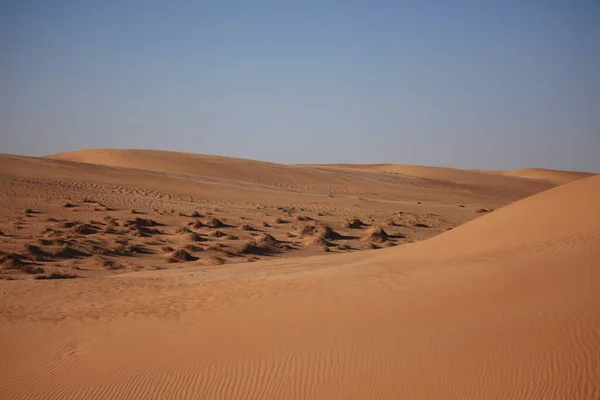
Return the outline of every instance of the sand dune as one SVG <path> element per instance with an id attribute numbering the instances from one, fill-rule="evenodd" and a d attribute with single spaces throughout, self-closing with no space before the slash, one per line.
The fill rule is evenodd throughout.
<path id="1" fill-rule="evenodd" d="M 489 175 L 533 179 L 546 181 L 554 185 L 558 185 L 584 178 L 597 175 L 592 173 L 534 168 L 520 169 L 511 171 L 499 170 L 481 170 L 475 169 L 465 170 L 453 168 L 405 165 L 397 164 L 330 164 L 331 167 L 365 170 L 380 171 L 390 173 L 402 174 L 435 180 L 446 181 L 456 183 L 483 185 L 497 185 L 506 184 L 505 180 L 499 179 Z"/>
<path id="2" fill-rule="evenodd" d="M 178 152 L 149 150 L 91 149 L 54 154 L 45 157 L 52 159 L 72 161 L 138 169 L 189 175 L 207 176 L 234 181 L 279 185 L 309 185 L 311 181 L 317 180 L 326 185 L 328 176 L 320 173 L 315 178 L 315 173 L 310 169 L 260 161 L 200 154 Z M 335 176 L 329 177 L 335 180 Z"/>
<path id="3" fill-rule="evenodd" d="M 591 173 L 571 171 L 566 171 L 546 169 L 536 168 L 529 168 L 525 169 L 520 169 L 512 171 L 504 172 L 503 175 L 543 180 L 549 181 L 556 184 L 563 184 L 595 175 L 596 174 Z"/>
<path id="4" fill-rule="evenodd" d="M 43 158 L 0 155 L 0 221 L 3 225 L 0 243 L 0 278 L 7 279 L 84 276 L 121 273 L 133 270 L 180 268 L 189 262 L 216 265 L 327 253 L 335 254 L 397 246 L 429 238 L 509 203 L 551 187 L 549 183 L 526 179 L 489 176 L 467 183 L 455 182 L 439 173 L 437 179 L 399 174 L 315 166 L 293 166 L 239 159 L 171 152 L 132 150 L 87 150 Z M 347 225 L 352 220 L 360 222 L 357 226 Z M 221 221 L 218 227 L 210 219 Z"/>
<path id="5" fill-rule="evenodd" d="M 564 185 L 514 203 L 429 240 L 392 249 L 225 266 L 214 269 L 193 266 L 182 270 L 141 272 L 106 278 L 42 282 L 30 281 L 0 282 L 4 300 L 0 303 L 0 341 L 4 348 L 0 368 L 0 397 L 19 399 L 113 398 L 376 399 L 418 398 L 423 399 L 594 399 L 600 397 L 599 327 L 600 297 L 593 289 L 600 284 L 597 266 L 600 255 L 600 177 L 592 177 Z"/>
<path id="6" fill-rule="evenodd" d="M 313 165 L 287 165 L 227 157 L 177 152 L 146 150 L 92 149 L 57 154 L 46 156 L 52 159 L 73 161 L 214 178 L 223 180 L 305 191 L 318 191 L 347 196 L 350 195 L 366 197 L 373 192 L 385 197 L 404 192 L 406 197 L 427 201 L 431 199 L 448 199 L 455 201 L 457 193 L 490 199 L 493 204 L 499 198 L 514 201 L 554 186 L 551 182 L 534 181 L 513 177 L 506 177 L 448 168 L 392 165 L 353 165 L 352 169 Z M 373 191 L 373 181 L 385 182 L 387 187 L 380 186 Z M 394 174 L 381 174 L 381 171 Z M 332 165 L 339 167 L 344 165 Z"/>

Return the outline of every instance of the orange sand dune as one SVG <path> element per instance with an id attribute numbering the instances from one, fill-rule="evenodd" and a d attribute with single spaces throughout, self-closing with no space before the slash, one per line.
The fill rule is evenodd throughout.
<path id="1" fill-rule="evenodd" d="M 45 157 L 53 159 L 72 161 L 165 172 L 189 175 L 209 176 L 222 179 L 260 183 L 269 183 L 274 176 L 278 178 L 278 182 L 287 183 L 308 182 L 315 177 L 313 172 L 307 168 L 302 168 L 273 163 L 238 158 L 168 151 L 121 149 L 91 149 L 53 154 Z"/>
<path id="2" fill-rule="evenodd" d="M 520 169 L 512 171 L 498 170 L 482 170 L 476 169 L 464 170 L 455 168 L 441 167 L 419 166 L 395 164 L 330 164 L 329 166 L 334 167 L 367 170 L 370 170 L 409 175 L 423 178 L 447 181 L 456 183 L 485 184 L 491 185 L 503 182 L 490 175 L 522 178 L 544 180 L 556 185 L 567 183 L 575 180 L 593 176 L 593 173 L 544 169 L 536 168 Z"/>
<path id="3" fill-rule="evenodd" d="M 303 191 L 328 191 L 336 194 L 369 197 L 373 193 L 386 197 L 401 195 L 417 200 L 446 199 L 452 202 L 460 201 L 458 194 L 467 194 L 472 197 L 486 198 L 492 206 L 498 206 L 498 199 L 515 201 L 519 199 L 553 187 L 551 183 L 526 179 L 493 175 L 448 168 L 390 165 L 354 165 L 352 169 L 315 165 L 288 165 L 227 157 L 166 151 L 144 150 L 92 149 L 57 154 L 46 156 L 51 159 L 72 161 L 196 176 Z M 385 187 L 381 185 L 373 191 L 373 181 L 385 183 Z M 395 174 L 384 174 L 380 172 L 395 172 Z"/>
<path id="4" fill-rule="evenodd" d="M 537 168 L 528 168 L 524 169 L 520 169 L 512 171 L 504 172 L 503 175 L 535 179 L 546 180 L 557 184 L 561 184 L 596 175 L 592 173 L 571 171 L 554 170 Z"/>
<path id="5" fill-rule="evenodd" d="M 391 164 L 328 164 L 328 166 L 342 168 L 346 168 L 370 170 L 407 175 L 430 179 L 442 180 L 446 180 L 454 182 L 472 182 L 475 180 L 481 180 L 483 177 L 480 172 L 447 167 L 439 167 L 412 165 Z"/>
<path id="6" fill-rule="evenodd" d="M 595 399 L 600 397 L 600 297 L 594 289 L 600 285 L 600 176 L 569 183 L 523 200 L 426 241 L 397 248 L 367 252 L 265 262 L 209 270 L 196 266 L 177 271 L 155 271 L 94 280 L 0 282 L 2 294 L 0 335 L 3 357 L 0 366 L 0 397 L 16 399 L 118 398 L 261 399 Z"/>

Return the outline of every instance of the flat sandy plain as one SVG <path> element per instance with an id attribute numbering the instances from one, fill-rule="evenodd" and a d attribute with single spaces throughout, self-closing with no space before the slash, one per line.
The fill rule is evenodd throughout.
<path id="1" fill-rule="evenodd" d="M 367 165 L 287 165 L 207 155 L 141 150 L 85 150 L 42 157 L 0 156 L 0 399 L 600 399 L 600 176 L 576 172 L 545 170 L 487 171 L 385 164 Z"/>

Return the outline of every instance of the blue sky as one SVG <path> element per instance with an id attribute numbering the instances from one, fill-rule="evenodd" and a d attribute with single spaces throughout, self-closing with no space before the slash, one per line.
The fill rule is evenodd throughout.
<path id="1" fill-rule="evenodd" d="M 500 169 L 531 167 L 600 171 L 600 2 L 592 0 L 500 1 L 255 1 L 0 1 L 0 152 L 36 155 L 83 148 L 147 148 L 227 155 L 287 163 L 380 162 Z"/>

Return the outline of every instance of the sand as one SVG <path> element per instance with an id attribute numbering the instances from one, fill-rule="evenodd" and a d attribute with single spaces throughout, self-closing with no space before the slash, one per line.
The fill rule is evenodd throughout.
<path id="1" fill-rule="evenodd" d="M 558 186 L 552 181 L 457 170 L 426 177 L 332 166 L 292 166 L 199 156 L 193 169 L 135 161 L 136 150 L 126 152 L 132 163 L 126 166 L 79 154 L 79 161 L 1 156 L 2 251 L 24 251 L 22 245 L 33 244 L 49 217 L 68 222 L 113 216 L 117 223 L 164 231 L 141 238 L 137 229 L 120 235 L 149 252 L 102 256 L 108 261 L 135 264 L 137 268 L 114 269 L 91 265 L 91 257 L 44 261 L 53 245 L 36 244 L 43 253 L 30 250 L 24 261 L 42 269 L 61 262 L 82 279 L 30 279 L 45 274 L 5 273 L 19 280 L 0 281 L 0 344 L 0 398 L 64 399 L 68 398 L 339 399 L 441 399 L 594 399 L 600 397 L 600 296 L 592 290 L 600 284 L 600 177 L 589 177 Z M 169 264 L 159 247 L 191 245 L 190 232 L 175 233 L 191 221 L 200 220 L 203 226 L 188 228 L 209 241 L 192 242 L 203 250 L 190 253 L 199 260 Z M 222 251 L 244 241 L 218 238 L 210 234 L 216 230 L 273 246 L 273 252 L 252 261 Z M 111 234 L 100 224 L 96 233 L 57 228 L 55 235 L 89 251 L 93 245 L 84 240 L 108 241 Z M 343 239 L 327 234 L 333 244 L 329 252 L 305 244 L 306 224 L 315 224 L 314 232 L 323 232 L 326 224 Z M 370 250 L 367 238 L 379 227 L 390 235 L 395 247 Z M 214 214 L 226 227 L 208 228 L 209 219 L 186 216 L 194 211 Z M 346 227 L 353 216 L 370 226 Z M 226 165 L 217 173 L 203 165 L 218 162 Z M 210 258 L 223 257 L 226 264 L 209 263 Z M 159 154 L 164 159 L 178 159 L 177 153 Z M 257 223 L 269 217 L 269 228 Z M 299 215 L 317 220 L 297 221 Z M 420 221 L 432 228 L 412 226 Z M 247 224 L 261 231 L 243 229 Z"/>
<path id="2" fill-rule="evenodd" d="M 596 174 L 591 173 L 571 171 L 565 171 L 535 168 L 529 168 L 527 169 L 520 169 L 512 171 L 504 172 L 503 175 L 536 179 L 549 181 L 556 184 L 562 184 L 595 175 Z"/>

